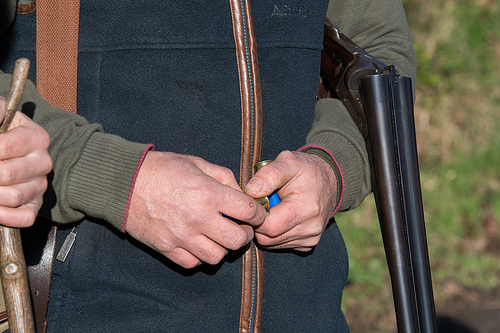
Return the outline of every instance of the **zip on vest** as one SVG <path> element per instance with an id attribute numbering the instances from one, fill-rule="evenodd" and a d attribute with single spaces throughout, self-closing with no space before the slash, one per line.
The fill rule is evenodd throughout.
<path id="1" fill-rule="evenodd" d="M 253 28 L 250 0 L 230 0 L 238 70 L 240 85 L 242 117 L 242 131 L 240 173 L 240 185 L 243 189 L 250 179 L 252 175 L 253 166 L 259 162 L 262 142 L 262 106 L 259 71 L 258 72 L 257 49 Z M 262 252 L 253 241 L 243 257 L 242 278 L 242 294 L 239 329 L 240 333 L 260 332 L 262 307 L 263 281 L 263 257 Z"/>

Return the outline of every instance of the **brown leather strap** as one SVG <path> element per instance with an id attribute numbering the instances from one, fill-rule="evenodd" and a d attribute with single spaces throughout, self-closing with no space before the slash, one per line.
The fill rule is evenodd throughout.
<path id="1" fill-rule="evenodd" d="M 36 332 L 45 332 L 46 328 L 46 315 L 50 291 L 50 287 L 55 249 L 56 228 L 52 226 L 51 221 L 39 217 L 31 229 L 30 234 L 22 236 L 29 236 L 29 253 L 27 253 L 27 268 L 29 277 L 29 281 L 33 306 Z"/>
<path id="2" fill-rule="evenodd" d="M 230 0 L 237 61 L 240 85 L 242 117 L 242 132 L 240 174 L 240 185 L 242 189 L 250 179 L 254 165 L 259 162 L 262 142 L 262 104 L 257 55 L 257 47 L 254 35 L 251 9 L 249 0 Z M 262 252 L 253 242 L 243 257 L 242 288 L 242 295 L 239 332 L 249 333 L 252 328 L 254 333 L 259 332 L 261 323 L 263 284 L 263 259 Z"/>
<path id="3" fill-rule="evenodd" d="M 37 66 L 37 87 L 42 96 L 54 106 L 76 113 L 77 99 L 77 68 L 78 46 L 79 13 L 80 1 L 42 0 L 37 0 L 37 54 L 36 58 Z"/>

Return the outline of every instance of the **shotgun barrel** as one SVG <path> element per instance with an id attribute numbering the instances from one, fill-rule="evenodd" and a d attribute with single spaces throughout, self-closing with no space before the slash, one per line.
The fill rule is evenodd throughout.
<path id="1" fill-rule="evenodd" d="M 417 299 L 417 308 L 419 315 L 419 321 L 422 332 L 432 332 L 437 329 L 433 327 L 435 320 L 435 314 L 430 267 L 426 235 L 417 151 L 411 81 L 408 77 L 388 75 L 387 79 L 391 82 L 390 88 L 393 104 L 392 114 L 394 119 L 394 134 L 398 143 L 397 147 L 399 172 L 403 199 L 404 215 L 408 232 L 408 239 L 413 269 L 413 276 L 415 283 L 415 291 Z"/>

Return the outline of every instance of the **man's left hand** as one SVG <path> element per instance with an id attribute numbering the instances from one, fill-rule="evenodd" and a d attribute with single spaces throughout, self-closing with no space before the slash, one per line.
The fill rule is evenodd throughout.
<path id="1" fill-rule="evenodd" d="M 41 127 L 21 112 L 17 112 L 7 132 L 0 134 L 0 225 L 12 227 L 28 227 L 33 224 L 43 201 L 43 195 L 47 187 L 47 175 L 52 169 L 52 160 L 48 152 L 50 141 L 49 134 Z M 0 96 L 0 119 L 3 119 L 7 100 Z"/>
<path id="2" fill-rule="evenodd" d="M 264 223 L 255 229 L 255 237 L 260 245 L 269 249 L 291 249 L 304 252 L 310 250 L 317 245 L 335 208 L 337 193 L 337 182 L 335 174 L 330 165 L 321 158 L 315 155 L 298 152 L 284 151 L 272 162 L 259 170 L 246 186 L 245 193 L 255 198 L 267 196 L 277 189 L 281 200 L 279 204 L 271 208 Z"/>

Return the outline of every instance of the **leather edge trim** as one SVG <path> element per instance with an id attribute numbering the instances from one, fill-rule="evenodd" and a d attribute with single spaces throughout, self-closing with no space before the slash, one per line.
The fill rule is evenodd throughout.
<path id="1" fill-rule="evenodd" d="M 254 333 L 259 333 L 261 329 L 262 315 L 263 297 L 264 275 L 264 261 L 263 252 L 254 242 L 256 256 L 257 266 L 257 272 L 256 295 L 255 308 L 254 329 Z"/>
<path id="2" fill-rule="evenodd" d="M 250 0 L 244 0 L 247 20 L 248 40 L 250 60 L 251 64 L 252 76 L 253 96 L 254 114 L 253 152 L 252 156 L 253 158 L 251 166 L 253 172 L 253 166 L 259 162 L 261 157 L 262 137 L 262 99 L 260 79 L 257 48 L 256 38 L 255 38 L 253 22 Z"/>
<path id="3" fill-rule="evenodd" d="M 239 333 L 249 333 L 250 327 L 250 316 L 252 297 L 252 264 L 253 258 L 252 249 L 252 245 L 248 247 L 248 248 L 242 258 L 242 283 L 241 306 L 240 310 Z"/>
<path id="4" fill-rule="evenodd" d="M 251 153 L 251 140 L 252 136 L 251 129 L 251 118 L 249 82 L 249 76 L 247 72 L 247 60 L 245 54 L 244 28 L 243 15 L 239 0 L 230 0 L 233 27 L 233 31 L 236 49 L 237 65 L 240 85 L 241 107 L 242 126 L 241 137 L 240 183 L 241 188 L 249 181 L 251 170 L 251 161 L 249 157 Z"/>

